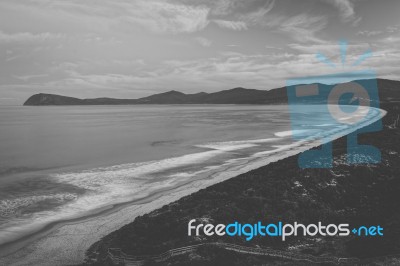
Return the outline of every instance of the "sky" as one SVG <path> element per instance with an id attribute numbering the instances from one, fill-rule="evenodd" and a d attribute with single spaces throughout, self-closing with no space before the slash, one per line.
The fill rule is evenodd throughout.
<path id="1" fill-rule="evenodd" d="M 83 98 L 103 97 L 126 98 L 136 98 L 176 89 L 185 93 L 212 92 L 238 87 L 268 89 L 285 86 L 286 81 L 291 78 L 349 72 L 367 69 L 375 70 L 378 77 L 400 80 L 400 1 L 395 0 L 180 0 L 0 0 L 0 105 L 21 104 L 31 95 L 37 93 L 51 93 Z M 340 42 L 347 43 L 346 58 L 341 57 Z"/>

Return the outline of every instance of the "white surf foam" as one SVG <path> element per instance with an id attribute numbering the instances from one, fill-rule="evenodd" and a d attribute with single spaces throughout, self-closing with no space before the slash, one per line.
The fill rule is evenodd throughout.
<path id="1" fill-rule="evenodd" d="M 163 171 L 169 169 L 197 163 L 202 163 L 224 152 L 216 149 L 211 151 L 208 151 L 190 154 L 156 161 L 116 165 L 115 166 L 98 168 L 80 172 L 64 173 L 52 175 L 55 181 L 74 185 L 89 190 L 102 190 L 103 187 L 109 184 L 117 185 L 132 182 L 140 183 L 140 180 L 146 180 L 146 175 Z"/>
<path id="2" fill-rule="evenodd" d="M 77 194 L 67 193 L 57 193 L 59 194 L 41 195 L 34 196 L 15 198 L 17 199 L 6 199 L 0 201 L 0 216 L 3 217 L 11 216 L 17 214 L 22 208 L 37 204 L 44 201 L 51 201 L 61 203 L 68 201 L 74 200 L 77 198 Z"/>
<path id="3" fill-rule="evenodd" d="M 295 136 L 306 135 L 311 133 L 316 130 L 309 129 L 306 129 L 302 130 L 293 130 L 277 132 L 276 131 L 275 136 L 280 137 L 286 137 Z"/>
<path id="4" fill-rule="evenodd" d="M 265 138 L 267 139 L 262 139 L 244 140 L 236 141 L 216 142 L 199 145 L 196 145 L 196 147 L 212 149 L 224 151 L 232 151 L 249 148 L 259 146 L 259 144 L 268 143 L 273 142 L 279 140 L 279 138 Z"/>

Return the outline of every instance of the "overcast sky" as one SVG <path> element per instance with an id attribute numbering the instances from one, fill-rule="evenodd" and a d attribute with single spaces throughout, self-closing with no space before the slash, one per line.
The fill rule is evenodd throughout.
<path id="1" fill-rule="evenodd" d="M 400 1 L 394 0 L 291 0 L 168 0 L 0 0 L 0 104 L 20 104 L 32 94 L 41 92 L 80 97 L 105 97 L 134 98 L 174 89 L 187 93 L 204 91 L 211 92 L 240 86 L 248 88 L 267 89 L 283 86 L 288 78 L 373 68 L 380 77 L 400 80 Z M 338 40 L 348 40 L 347 62 L 342 65 Z M 337 68 L 319 62 L 316 57 L 316 53 L 324 53 Z M 353 66 L 359 56 L 368 50 L 372 50 L 372 56 L 357 66 Z"/>

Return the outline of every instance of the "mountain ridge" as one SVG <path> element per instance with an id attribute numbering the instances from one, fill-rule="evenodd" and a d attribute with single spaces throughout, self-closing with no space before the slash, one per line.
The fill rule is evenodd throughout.
<path id="1" fill-rule="evenodd" d="M 277 88 L 269 90 L 265 90 L 249 89 L 241 87 L 234 88 L 210 93 L 202 92 L 190 94 L 186 94 L 180 91 L 172 90 L 136 99 L 122 99 L 105 97 L 82 99 L 73 97 L 54 94 L 42 93 L 35 94 L 31 96 L 24 102 L 24 106 L 68 105 L 122 105 L 145 104 L 287 104 L 287 98 L 286 87 Z M 395 99 L 400 99 L 400 85 L 400 81 L 389 80 L 385 79 L 377 79 L 380 97 L 380 101 L 387 101 Z M 321 89 L 327 88 L 329 85 L 322 84 L 318 84 Z"/>

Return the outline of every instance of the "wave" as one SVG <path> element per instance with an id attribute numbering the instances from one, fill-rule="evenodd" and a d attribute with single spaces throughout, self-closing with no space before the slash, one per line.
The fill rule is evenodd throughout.
<path id="1" fill-rule="evenodd" d="M 84 189 L 96 191 L 103 190 L 107 185 L 111 183 L 115 185 L 149 180 L 149 175 L 167 170 L 195 164 L 201 164 L 219 155 L 229 152 L 258 146 L 258 144 L 274 142 L 280 138 L 267 138 L 265 139 L 244 140 L 238 141 L 218 142 L 196 145 L 196 147 L 210 149 L 209 151 L 199 152 L 171 158 L 145 162 L 124 164 L 105 167 L 96 168 L 79 172 L 61 173 L 52 175 L 53 181 L 70 184 Z"/>
<path id="2" fill-rule="evenodd" d="M 289 137 L 296 136 L 309 135 L 315 132 L 316 130 L 309 129 L 305 129 L 303 130 L 292 130 L 277 132 L 274 135 L 278 137 Z"/>
<path id="3" fill-rule="evenodd" d="M 209 150 L 165 159 L 136 163 L 123 164 L 106 167 L 100 167 L 82 171 L 49 174 L 48 178 L 52 183 L 73 186 L 85 190 L 84 194 L 60 193 L 55 193 L 48 195 L 37 195 L 4 200 L 0 202 L 0 215 L 5 217 L 19 216 L 17 220 L 12 219 L 0 225 L 0 230 L 6 231 L 3 241 L 17 238 L 25 233 L 42 228 L 49 223 L 85 216 L 89 213 L 118 204 L 142 198 L 151 195 L 157 190 L 176 187 L 179 183 L 206 177 L 227 168 L 238 164 L 238 160 L 225 155 L 231 152 L 277 141 L 279 138 L 260 139 L 220 142 L 206 143 L 195 147 Z M 22 210 L 28 210 L 32 207 L 35 212 L 31 214 L 29 219 L 20 216 Z M 48 209 L 50 203 L 59 205 Z M 248 157 L 248 153 L 242 153 L 244 159 Z"/>
<path id="4" fill-rule="evenodd" d="M 211 151 L 202 152 L 171 158 L 155 161 L 136 163 L 124 164 L 106 167 L 97 168 L 80 172 L 64 173 L 52 175 L 56 182 L 71 184 L 88 190 L 93 190 L 97 191 L 102 190 L 109 184 L 111 183 L 115 185 L 128 183 L 133 181 L 138 182 L 141 180 L 148 180 L 147 175 L 178 167 L 206 161 L 217 155 L 222 153 L 222 151 L 216 151 Z"/>
<path id="5" fill-rule="evenodd" d="M 69 201 L 76 200 L 78 196 L 76 194 L 68 193 L 60 193 L 58 194 L 42 195 L 23 197 L 18 198 L 14 199 L 10 199 L 0 200 L 0 217 L 7 217 L 15 215 L 19 212 L 24 208 L 41 203 L 46 203 L 50 204 L 52 203 L 61 204 Z"/>
<path id="6" fill-rule="evenodd" d="M 238 141 L 217 142 L 216 142 L 199 145 L 196 145 L 196 147 L 205 148 L 223 151 L 233 151 L 248 148 L 259 146 L 258 144 L 268 143 L 280 140 L 279 138 L 267 138 L 265 139 L 244 140 Z"/>

